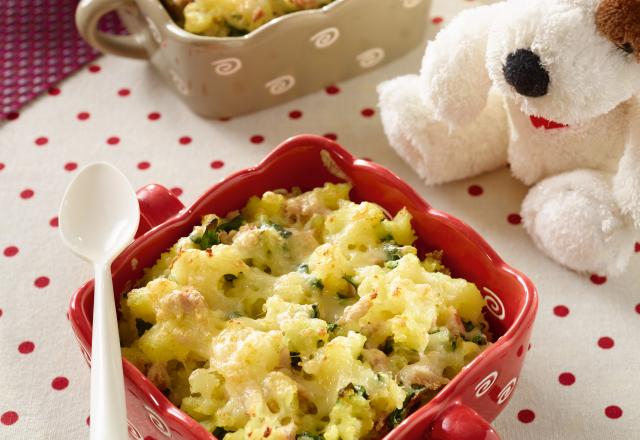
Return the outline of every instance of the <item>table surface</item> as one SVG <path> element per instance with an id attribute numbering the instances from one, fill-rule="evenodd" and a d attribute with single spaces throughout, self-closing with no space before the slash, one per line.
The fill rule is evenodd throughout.
<path id="1" fill-rule="evenodd" d="M 565 270 L 539 253 L 521 226 L 512 221 L 527 190 L 504 169 L 466 181 L 435 187 L 426 187 L 388 145 L 376 112 L 376 86 L 380 81 L 418 70 L 424 46 L 398 61 L 366 75 L 337 85 L 332 92 L 322 91 L 266 111 L 224 122 L 204 120 L 190 113 L 145 63 L 106 56 L 59 85 L 60 93 L 41 97 L 0 128 L 0 356 L 0 439 L 79 439 L 88 437 L 89 373 L 65 315 L 72 291 L 91 276 L 91 268 L 65 249 L 58 236 L 56 212 L 65 188 L 79 168 L 93 161 L 106 160 L 118 166 L 136 187 L 155 182 L 173 189 L 187 205 L 211 184 L 235 171 L 256 163 L 286 137 L 303 133 L 332 134 L 356 155 L 371 158 L 409 181 L 432 205 L 456 215 L 477 229 L 507 261 L 531 277 L 540 290 L 540 308 L 532 343 L 518 388 L 507 408 L 494 424 L 505 440 L 548 439 L 640 439 L 640 378 L 637 369 L 640 364 L 640 253 L 636 253 L 628 273 L 618 279 L 600 280 Z M 461 8 L 474 4 L 460 0 L 439 0 L 433 8 L 430 37 Z"/>

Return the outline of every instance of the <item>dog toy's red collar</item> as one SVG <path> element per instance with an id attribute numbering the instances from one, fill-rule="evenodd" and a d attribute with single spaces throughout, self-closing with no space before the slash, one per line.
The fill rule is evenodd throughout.
<path id="1" fill-rule="evenodd" d="M 530 118 L 531 122 L 535 128 L 543 127 L 548 130 L 552 129 L 565 128 L 569 126 L 567 125 L 546 119 L 542 117 L 535 116 L 531 115 Z"/>

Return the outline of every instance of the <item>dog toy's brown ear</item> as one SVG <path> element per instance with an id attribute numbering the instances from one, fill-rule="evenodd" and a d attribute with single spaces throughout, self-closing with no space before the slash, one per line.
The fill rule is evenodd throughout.
<path id="1" fill-rule="evenodd" d="M 640 63 L 640 0 L 602 0 L 596 12 L 596 21 L 597 27 L 601 33 L 615 44 L 622 50 L 630 54 L 634 54 Z"/>

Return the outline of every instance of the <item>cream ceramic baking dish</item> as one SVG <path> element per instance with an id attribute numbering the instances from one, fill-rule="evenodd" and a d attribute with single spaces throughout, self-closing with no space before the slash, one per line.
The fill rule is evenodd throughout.
<path id="1" fill-rule="evenodd" d="M 208 37 L 188 33 L 175 23 L 159 0 L 81 0 L 76 13 L 76 23 L 81 34 L 91 45 L 103 52 L 148 60 L 192 110 L 203 116 L 211 118 L 229 117 L 251 112 L 281 103 L 365 72 L 402 55 L 421 42 L 427 26 L 431 0 L 337 0 L 322 8 L 297 12 L 280 17 L 241 37 Z M 116 10 L 130 35 L 126 36 L 107 35 L 98 30 L 98 21 L 104 14 Z"/>

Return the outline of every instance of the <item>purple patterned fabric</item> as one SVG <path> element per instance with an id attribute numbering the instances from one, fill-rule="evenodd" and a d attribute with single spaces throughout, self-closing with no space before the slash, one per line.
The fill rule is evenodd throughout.
<path id="1" fill-rule="evenodd" d="M 86 44 L 75 29 L 74 16 L 77 0 L 3 0 L 0 15 L 0 119 L 12 119 L 17 117 L 19 109 L 31 100 L 97 57 L 99 53 Z M 103 18 L 100 27 L 108 32 L 122 33 L 123 29 L 115 14 L 109 14 Z"/>

